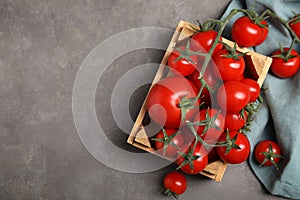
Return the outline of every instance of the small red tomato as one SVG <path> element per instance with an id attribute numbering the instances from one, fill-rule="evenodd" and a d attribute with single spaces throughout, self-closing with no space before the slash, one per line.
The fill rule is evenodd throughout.
<path id="1" fill-rule="evenodd" d="M 270 140 L 266 140 L 262 141 L 255 146 L 254 155 L 255 158 L 258 163 L 262 166 L 270 166 L 274 165 L 278 169 L 277 164 L 280 160 L 282 158 L 280 146 L 275 142 Z"/>
<path id="2" fill-rule="evenodd" d="M 257 99 L 260 94 L 260 87 L 258 83 L 252 79 L 247 78 L 240 81 L 247 87 L 250 94 L 250 98 L 249 102 L 253 102 Z"/>
<path id="3" fill-rule="evenodd" d="M 217 98 L 217 100 L 221 108 L 225 110 L 230 113 L 236 113 L 243 109 L 248 103 L 250 98 L 250 96 L 249 92 L 247 88 L 244 84 L 239 81 L 227 81 L 218 89 Z"/>
<path id="4" fill-rule="evenodd" d="M 224 126 L 225 121 L 223 115 L 215 109 L 204 109 L 199 112 L 199 114 L 196 114 L 194 119 L 194 123 L 195 123 L 207 120 L 207 124 L 198 126 L 196 124 L 194 127 L 200 137 L 207 142 L 211 143 L 215 143 L 218 139 L 222 133 Z"/>
<path id="5" fill-rule="evenodd" d="M 177 155 L 177 151 L 184 145 L 184 139 L 181 133 L 179 132 L 175 129 L 162 129 L 161 131 L 157 133 L 154 140 L 155 140 L 155 145 L 158 152 L 165 156 L 171 157 L 175 157 Z"/>
<path id="6" fill-rule="evenodd" d="M 290 21 L 289 24 L 290 28 L 294 31 L 298 38 L 300 38 L 300 14 L 296 15 L 294 18 L 294 20 Z"/>
<path id="7" fill-rule="evenodd" d="M 248 16 L 242 16 L 236 20 L 232 26 L 232 30 L 231 31 L 233 40 L 240 46 L 245 47 L 249 47 L 256 46 L 262 43 L 266 38 L 268 33 L 268 29 L 267 28 L 268 24 L 265 20 L 261 20 L 258 24 L 254 23 Z"/>
<path id="8" fill-rule="evenodd" d="M 174 172 L 169 172 L 164 178 L 163 182 L 164 186 L 164 190 L 163 193 L 164 195 L 173 196 L 177 199 L 178 195 L 182 194 L 186 191 L 187 187 L 187 181 L 184 175 L 176 171 L 172 171 Z"/>
<path id="9" fill-rule="evenodd" d="M 170 68 L 173 73 L 178 74 L 183 76 L 187 76 L 193 73 L 196 68 L 198 60 L 198 57 L 195 52 L 193 52 L 189 49 L 189 45 L 187 46 L 181 46 L 175 49 L 174 50 L 169 57 L 168 62 L 168 64 Z"/>
<path id="10" fill-rule="evenodd" d="M 208 155 L 206 150 L 204 146 L 203 146 L 199 143 L 198 142 L 194 150 L 194 145 L 193 143 L 189 146 L 190 145 L 185 145 L 181 148 L 185 151 L 184 152 L 176 161 L 179 166 L 178 168 L 179 168 L 184 172 L 188 174 L 193 174 L 191 175 L 197 174 L 200 172 L 207 166 L 208 162 Z"/>
<path id="11" fill-rule="evenodd" d="M 198 32 L 192 36 L 191 41 L 191 48 L 195 51 L 201 51 L 202 53 L 208 53 L 211 48 L 213 43 L 217 36 L 218 32 L 214 30 L 207 30 L 209 31 Z M 220 43 L 219 42 L 214 50 L 213 55 L 217 52 L 222 49 L 223 45 Z M 220 41 L 222 41 L 222 38 L 219 38 Z M 204 52 L 203 51 L 204 48 Z"/>
<path id="12" fill-rule="evenodd" d="M 225 125 L 224 130 L 235 131 L 237 131 L 241 129 L 245 124 L 247 122 L 248 114 L 245 110 L 243 116 L 238 112 L 239 113 L 226 113 L 225 120 Z"/>
<path id="13" fill-rule="evenodd" d="M 293 57 L 287 58 L 283 58 L 287 56 L 286 55 L 289 48 L 283 48 L 283 50 L 276 50 L 272 55 L 273 60 L 270 69 L 271 67 L 271 71 L 277 76 L 281 78 L 287 78 L 291 77 L 297 73 L 299 69 L 300 65 L 300 59 L 299 55 L 297 51 L 293 49 L 290 54 Z"/>
<path id="14" fill-rule="evenodd" d="M 245 68 L 245 62 L 243 56 L 236 56 L 236 58 L 229 56 L 229 54 L 228 50 L 220 50 L 222 51 L 218 51 L 213 58 L 214 62 L 216 65 L 216 67 L 214 69 L 214 73 L 218 75 L 219 74 L 223 81 L 235 80 L 241 76 L 244 72 Z"/>
<path id="15" fill-rule="evenodd" d="M 250 144 L 248 139 L 243 133 L 234 131 L 227 133 L 223 133 L 219 140 L 219 142 L 227 142 L 227 146 L 217 147 L 216 146 L 218 154 L 223 161 L 232 164 L 238 164 L 244 162 L 249 157 L 250 151 Z"/>

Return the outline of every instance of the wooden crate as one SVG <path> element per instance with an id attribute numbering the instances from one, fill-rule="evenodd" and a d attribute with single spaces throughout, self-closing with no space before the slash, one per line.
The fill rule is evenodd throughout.
<path id="1" fill-rule="evenodd" d="M 270 57 L 265 56 L 252 51 L 246 48 L 241 48 L 237 47 L 237 50 L 241 52 L 246 53 L 245 59 L 247 64 L 247 72 L 254 80 L 255 78 L 261 87 L 266 76 L 272 61 Z M 145 100 L 142 106 L 134 125 L 127 141 L 130 144 L 138 148 L 154 154 L 163 158 L 163 156 L 157 153 L 155 149 L 152 146 L 147 133 L 143 125 L 144 118 L 146 117 L 146 109 Z M 190 27 L 198 28 L 198 27 L 188 22 L 180 21 L 176 29 L 160 65 L 152 83 L 151 89 L 153 85 L 163 78 L 166 70 L 166 67 L 169 55 L 170 55 L 177 43 L 178 43 L 193 35 L 196 32 Z M 201 174 L 217 181 L 221 181 L 224 174 L 226 170 L 227 164 L 220 160 L 215 160 L 217 161 L 210 162 L 206 167 L 200 174 Z M 234 43 L 224 38 L 222 40 L 229 45 L 233 47 Z M 169 158 L 164 157 L 165 159 Z"/>

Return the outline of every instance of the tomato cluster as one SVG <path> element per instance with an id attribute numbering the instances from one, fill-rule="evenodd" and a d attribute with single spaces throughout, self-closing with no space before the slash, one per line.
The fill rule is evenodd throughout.
<path id="1" fill-rule="evenodd" d="M 248 158 L 250 151 L 250 145 L 246 136 L 240 130 L 249 122 L 249 112 L 246 107 L 254 103 L 260 94 L 260 87 L 256 81 L 250 78 L 246 78 L 245 72 L 246 64 L 244 58 L 245 54 L 237 51 L 235 46 L 231 47 L 222 42 L 222 38 L 216 38 L 218 32 L 211 30 L 196 33 L 183 44 L 177 45 L 171 53 L 168 60 L 168 66 L 171 72 L 167 77 L 162 79 L 152 86 L 146 101 L 147 110 L 151 119 L 162 127 L 162 130 L 155 135 L 152 139 L 158 152 L 164 156 L 173 157 L 181 170 L 188 174 L 197 174 L 203 170 L 211 159 L 215 159 L 216 155 L 226 162 L 234 164 L 240 163 L 244 161 Z M 202 70 L 205 62 L 205 56 L 210 50 L 214 40 L 220 40 L 212 52 L 212 55 L 203 74 Z"/>
<path id="2" fill-rule="evenodd" d="M 168 59 L 169 75 L 159 81 L 151 88 L 146 101 L 146 107 L 151 119 L 163 128 L 152 138 L 158 153 L 173 159 L 181 171 L 187 174 L 197 174 L 203 170 L 211 160 L 220 159 L 229 164 L 238 164 L 244 162 L 250 155 L 250 144 L 248 138 L 243 132 L 249 128 L 253 113 L 261 102 L 259 97 L 260 93 L 260 85 L 246 73 L 245 53 L 237 51 L 237 44 L 241 47 L 250 47 L 262 44 L 268 35 L 268 23 L 263 17 L 244 16 L 235 21 L 231 29 L 232 37 L 235 42 L 234 46 L 227 45 L 215 30 L 200 30 L 182 43 L 177 44 Z M 271 67 L 274 74 L 282 78 L 290 77 L 297 73 L 300 63 L 300 57 L 294 49 L 288 48 L 283 48 L 273 53 L 274 60 Z M 255 158 L 261 166 L 276 165 L 282 156 L 279 145 L 271 141 L 263 141 L 255 147 Z M 183 193 L 186 189 L 186 180 L 183 175 L 177 172 L 172 172 L 164 178 L 165 194 L 175 196 Z M 299 38 L 299 16 L 296 21 L 291 21 L 290 26 Z"/>

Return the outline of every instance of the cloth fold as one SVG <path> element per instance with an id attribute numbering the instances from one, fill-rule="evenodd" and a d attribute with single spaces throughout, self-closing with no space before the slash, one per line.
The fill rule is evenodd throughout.
<path id="1" fill-rule="evenodd" d="M 277 141 L 280 145 L 285 158 L 279 162 L 279 170 L 276 170 L 275 167 L 259 167 L 254 158 L 253 154 L 251 153 L 249 160 L 249 164 L 254 173 L 268 191 L 272 194 L 294 199 L 300 199 L 300 108 L 300 71 L 294 77 L 287 79 L 281 79 L 276 77 L 270 73 L 267 76 L 263 86 L 265 90 L 264 94 L 264 102 L 259 111 L 255 116 L 255 120 L 252 124 L 251 131 L 246 133 L 251 143 L 252 152 L 256 144 L 262 140 L 269 139 Z M 261 14 L 265 9 L 269 9 L 285 20 L 293 17 L 295 13 L 300 13 L 300 1 L 292 0 L 233 0 L 226 10 L 223 16 L 225 16 L 234 8 L 239 8 L 252 9 Z M 270 24 L 268 37 L 264 43 L 254 48 L 256 52 L 266 55 L 270 55 L 275 50 L 279 48 L 279 43 L 284 47 L 289 47 L 291 43 L 291 39 L 287 30 L 280 23 L 270 17 L 267 21 Z M 231 39 L 230 34 L 230 30 L 231 26 L 236 19 L 243 14 L 236 14 L 224 31 L 224 37 Z M 300 47 L 298 43 L 294 48 L 300 53 Z"/>

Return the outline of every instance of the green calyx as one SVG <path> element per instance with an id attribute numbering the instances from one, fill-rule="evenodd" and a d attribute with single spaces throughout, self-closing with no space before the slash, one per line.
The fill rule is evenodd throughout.
<path id="1" fill-rule="evenodd" d="M 180 196 L 169 189 L 163 189 L 161 192 L 162 194 L 166 196 L 173 197 L 176 199 L 180 198 L 178 197 Z"/>
<path id="2" fill-rule="evenodd" d="M 194 169 L 194 166 L 193 161 L 198 159 L 199 158 L 201 157 L 199 156 L 192 155 L 194 154 L 194 147 L 192 150 L 191 147 L 190 148 L 189 146 L 188 151 L 186 154 L 182 152 L 178 152 L 179 155 L 184 158 L 184 161 L 178 166 L 176 170 L 177 170 L 188 164 L 190 167 L 191 171 L 195 170 Z"/>
<path id="3" fill-rule="evenodd" d="M 223 55 L 222 56 L 227 58 L 231 58 L 235 60 L 239 60 L 239 59 L 247 54 L 247 51 L 246 53 L 242 53 L 237 51 L 237 45 L 235 42 L 233 47 L 232 47 L 227 44 L 223 42 L 221 42 L 224 46 L 228 53 L 229 54 Z"/>
<path id="4" fill-rule="evenodd" d="M 205 119 L 198 122 L 194 122 L 193 125 L 196 126 L 205 126 L 203 131 L 201 135 L 202 136 L 204 136 L 210 128 L 212 128 L 216 129 L 220 131 L 222 131 L 222 130 L 219 126 L 215 124 L 215 122 L 217 118 L 220 113 L 220 110 L 218 113 L 211 117 L 209 113 L 209 108 L 208 110 L 207 108 L 206 113 Z"/>
<path id="5" fill-rule="evenodd" d="M 198 20 L 196 20 L 196 21 L 198 25 L 199 29 L 192 26 L 189 27 L 194 30 L 196 32 L 204 32 L 215 29 L 216 26 L 222 22 L 219 20 L 212 19 L 210 20 L 209 20 L 203 23 L 203 24 Z"/>
<path id="6" fill-rule="evenodd" d="M 187 94 L 185 95 L 181 98 L 179 103 L 178 106 L 181 110 L 181 120 L 183 123 L 186 119 L 186 115 L 188 111 L 193 109 L 197 108 L 202 105 L 202 103 L 198 106 L 196 106 L 196 104 L 199 98 L 198 97 L 190 98 L 187 97 Z"/>
<path id="7" fill-rule="evenodd" d="M 194 62 L 191 58 L 191 56 L 197 55 L 201 55 L 200 54 L 199 52 L 195 52 L 190 50 L 190 41 L 188 41 L 186 45 L 185 49 L 175 48 L 179 53 L 179 56 L 172 62 L 176 62 L 182 59 L 186 59 L 189 62 L 193 64 L 196 64 L 195 61 Z"/>
<path id="8" fill-rule="evenodd" d="M 203 120 L 197 122 L 193 122 L 187 121 L 186 124 L 193 134 L 195 138 L 194 141 L 194 146 L 193 148 L 194 150 L 199 141 L 206 149 L 207 149 L 211 147 L 215 147 L 217 145 L 211 144 L 209 144 L 204 141 L 201 136 L 202 136 L 205 135 L 210 128 L 212 128 L 222 131 L 222 129 L 218 126 L 215 123 L 216 120 L 220 112 L 220 111 L 213 116 L 212 117 L 209 115 L 209 111 L 207 108 L 206 116 L 207 117 Z M 200 137 L 194 127 L 195 126 L 205 126 L 203 131 Z"/>
<path id="9" fill-rule="evenodd" d="M 275 154 L 273 151 L 273 148 L 271 144 L 269 144 L 269 148 L 267 152 L 262 152 L 262 153 L 265 157 L 265 158 L 261 164 L 259 165 L 261 166 L 265 165 L 266 162 L 270 161 L 274 167 L 278 170 L 278 166 L 274 159 L 277 158 L 283 158 L 283 156 L 279 154 Z"/>
<path id="10" fill-rule="evenodd" d="M 161 142 L 164 144 L 163 149 L 163 154 L 165 157 L 166 151 L 166 150 L 169 145 L 177 149 L 179 149 L 179 147 L 175 144 L 173 142 L 173 138 L 177 136 L 177 134 L 181 131 L 177 131 L 176 133 L 169 136 L 167 134 L 165 129 L 163 128 L 162 127 L 163 137 L 164 138 L 153 138 L 150 140 Z"/>
<path id="11" fill-rule="evenodd" d="M 226 141 L 222 142 L 220 142 L 219 141 L 218 146 L 226 146 L 225 156 L 226 155 L 232 150 L 230 149 L 242 149 L 236 144 L 237 136 L 238 138 L 238 134 L 237 132 L 233 138 L 230 138 L 229 131 L 228 129 L 226 132 Z"/>
<path id="12" fill-rule="evenodd" d="M 253 10 L 246 10 L 245 12 L 247 15 L 251 20 L 254 24 L 256 24 L 261 27 L 264 28 L 268 29 L 268 25 L 262 23 L 262 21 L 266 20 L 269 16 L 265 16 L 266 13 L 261 14 L 263 15 L 258 15 L 258 13 L 257 13 Z"/>
<path id="13" fill-rule="evenodd" d="M 288 62 L 289 60 L 294 58 L 298 56 L 296 55 L 291 55 L 291 52 L 293 48 L 295 40 L 293 40 L 293 42 L 291 46 L 288 50 L 285 50 L 280 44 L 280 54 L 274 55 L 273 55 L 270 57 L 276 58 L 280 58 L 284 60 L 284 62 Z"/>

